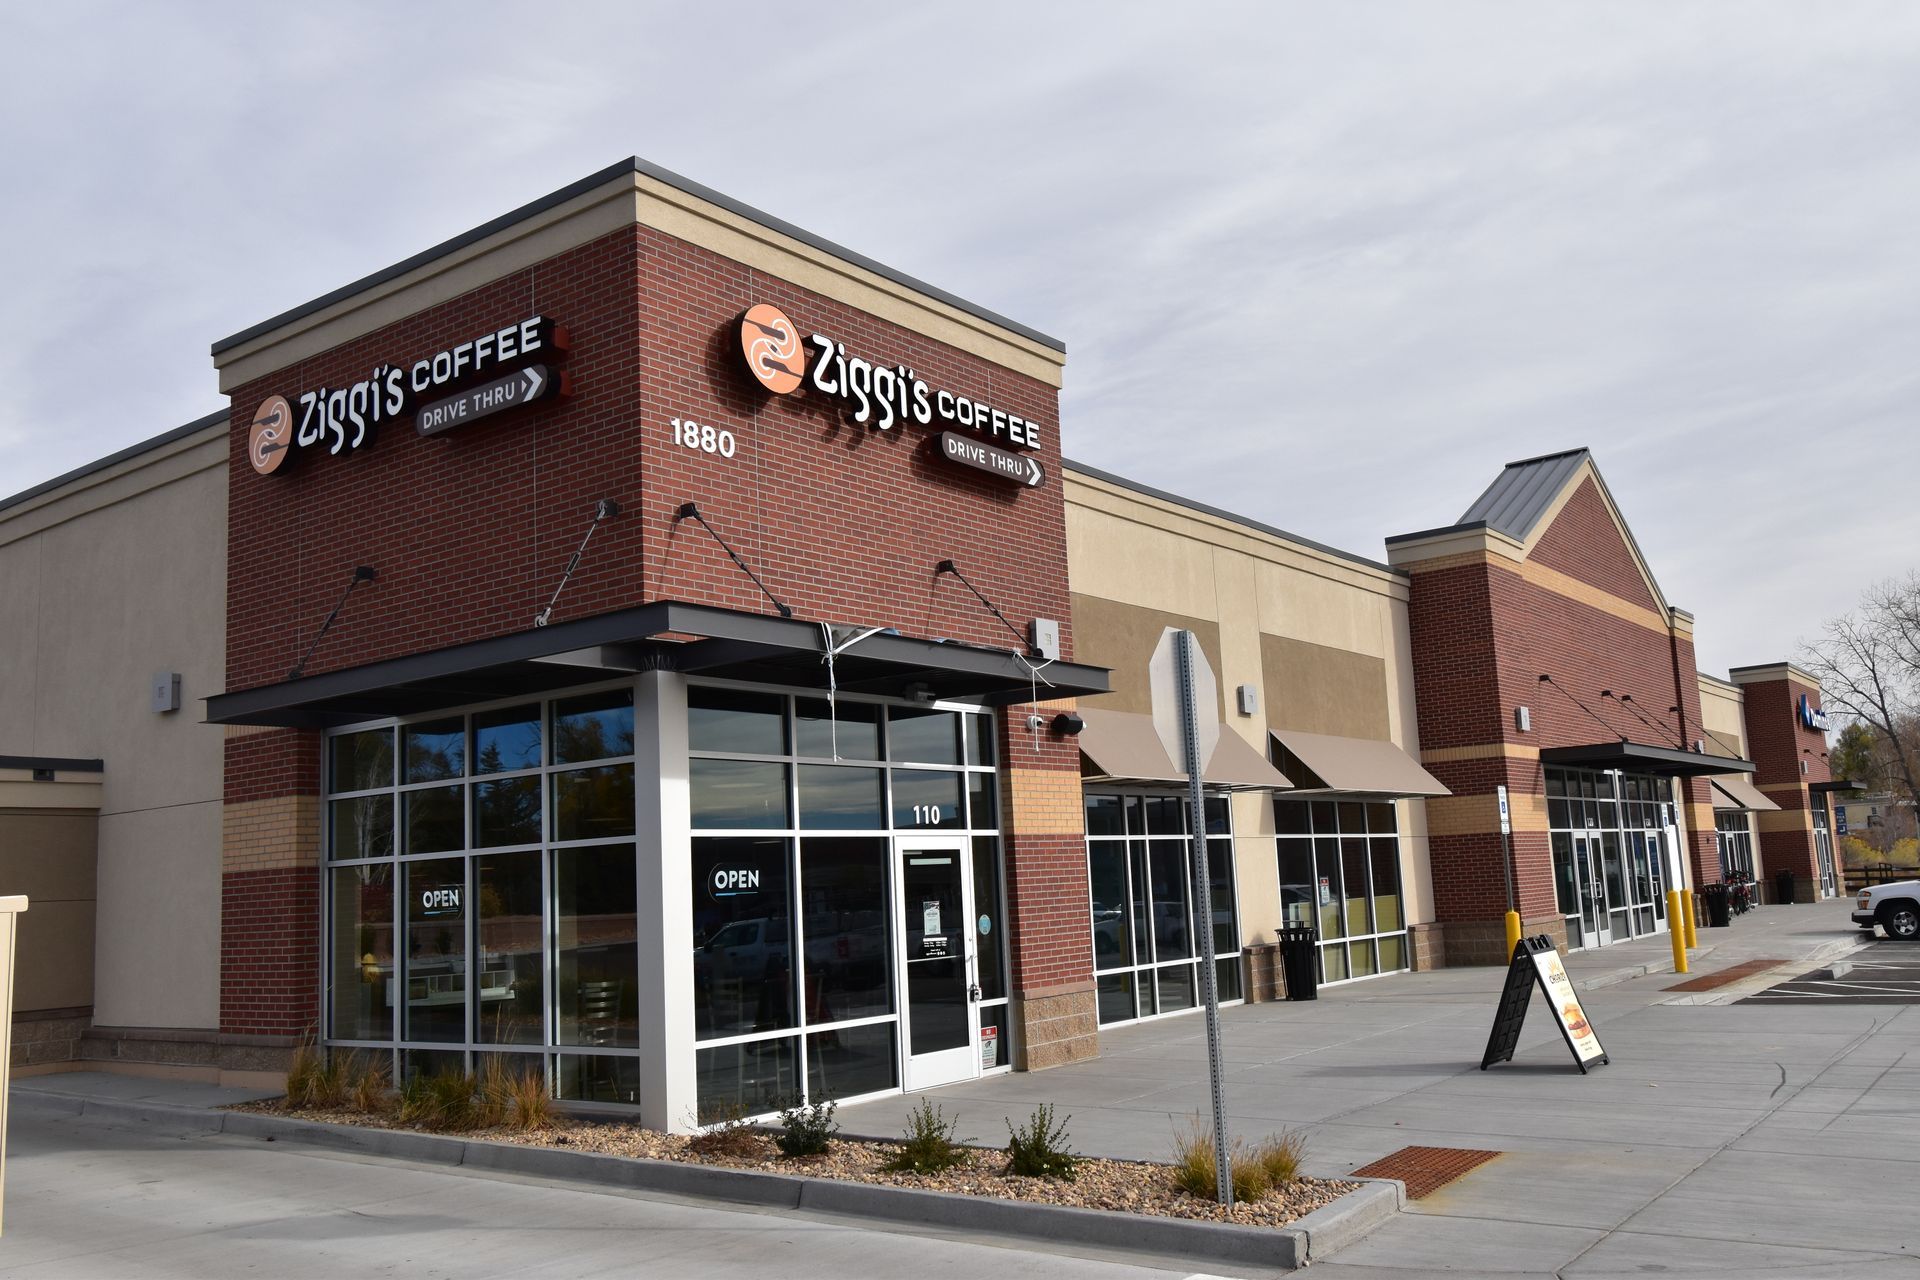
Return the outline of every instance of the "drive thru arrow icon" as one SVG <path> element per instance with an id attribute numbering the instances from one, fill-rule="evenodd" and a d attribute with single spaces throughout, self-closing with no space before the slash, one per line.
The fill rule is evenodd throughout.
<path id="1" fill-rule="evenodd" d="M 1027 455 L 1024 459 L 1028 469 L 1028 473 L 1025 482 L 1029 487 L 1038 487 L 1044 481 L 1044 471 L 1036 459 Z"/>
<path id="2" fill-rule="evenodd" d="M 547 381 L 547 375 L 543 367 L 537 365 L 523 370 L 523 375 L 526 380 L 526 388 L 523 399 L 527 401 L 538 399 Z"/>

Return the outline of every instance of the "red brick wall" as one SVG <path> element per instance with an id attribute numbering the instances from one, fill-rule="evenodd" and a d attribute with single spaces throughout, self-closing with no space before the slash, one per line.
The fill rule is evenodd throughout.
<path id="1" fill-rule="evenodd" d="M 1785 814 L 1801 815 L 1826 801 L 1809 792 L 1809 783 L 1832 780 L 1825 734 L 1803 726 L 1799 718 L 1799 697 L 1809 695 L 1815 707 L 1822 705 L 1817 691 L 1802 682 L 1786 678 L 1744 685 L 1744 721 L 1750 754 L 1757 767 L 1753 780 Z M 1767 823 L 1780 821 L 1779 816 L 1761 815 L 1759 876 L 1770 895 L 1772 877 L 1783 869 L 1794 872 L 1799 898 L 1810 899 L 1818 880 L 1817 852 L 1811 831 L 1804 826 L 1783 829 L 1767 829 Z M 1799 770 L 1803 759 L 1808 766 L 1805 775 Z"/>
<path id="2" fill-rule="evenodd" d="M 673 516 L 690 499 L 800 619 L 897 627 L 906 634 L 1009 648 L 1021 643 L 935 563 L 950 558 L 1019 627 L 1035 616 L 1059 620 L 1065 656 L 1072 657 L 1056 393 L 1052 387 L 647 228 L 630 228 L 603 237 L 235 390 L 230 465 L 227 690 L 283 681 L 360 563 L 375 566 L 379 579 L 359 587 L 305 670 L 308 675 L 530 629 L 603 497 L 621 501 L 625 514 L 600 528 L 553 615 L 556 623 L 666 599 L 768 614 L 774 609 L 701 528 Z M 408 418 L 383 425 L 370 446 L 335 457 L 307 449 L 274 476 L 258 477 L 246 462 L 247 428 L 264 397 L 364 379 L 377 363 L 411 360 L 538 313 L 570 330 L 571 352 L 552 363 L 569 373 L 574 394 L 420 439 Z M 1047 485 L 1032 491 L 948 463 L 931 448 L 938 429 L 903 423 L 884 433 L 852 423 L 814 393 L 771 397 L 746 376 L 738 344 L 738 316 L 755 302 L 775 302 L 806 332 L 828 333 L 873 362 L 906 365 L 935 385 L 1039 423 Z M 312 1022 L 318 908 L 281 878 L 229 877 L 224 993 L 233 1029 L 301 1027 Z M 1084 852 L 1077 839 L 1010 838 L 1016 981 L 1089 976 Z M 229 801 L 314 794 L 319 782 L 287 753 L 307 748 L 278 739 L 243 739 L 229 756 Z M 732 460 L 690 451 L 673 443 L 674 416 L 730 430 L 739 444 Z M 1021 766 L 1057 770 L 1077 787 L 1078 755 L 1065 745 Z M 1054 916 L 1073 897 L 1078 959 Z M 1077 898 L 1052 882 L 1077 873 Z"/>
<path id="3" fill-rule="evenodd" d="M 1690 748 L 1700 729 L 1697 676 L 1691 643 L 1535 584 L 1496 558 L 1427 570 L 1413 566 L 1409 612 L 1421 744 L 1427 753 L 1511 745 L 1539 749 L 1611 741 L 1623 737 L 1649 745 Z M 1657 608 L 1591 479 L 1585 480 L 1534 546 L 1536 559 L 1578 580 L 1651 609 Z M 1444 922 L 1475 923 L 1498 919 L 1507 906 L 1499 833 L 1490 823 L 1487 831 L 1432 835 L 1429 842 L 1437 918 Z M 1503 782 L 1515 796 L 1544 796 L 1545 770 L 1530 756 L 1493 755 L 1467 760 L 1429 759 L 1428 768 L 1457 796 L 1486 795 Z M 1557 914 L 1549 840 L 1543 832 L 1516 830 L 1512 838 L 1519 908 L 1525 920 Z M 1700 882 L 1719 879 L 1713 832 L 1687 834 L 1687 856 Z M 1518 730 L 1514 709 L 1530 707 L 1531 731 Z M 1682 796 L 1705 802 L 1704 783 L 1685 785 Z M 1650 726 L 1625 709 L 1620 696 L 1629 695 Z"/>
<path id="4" fill-rule="evenodd" d="M 1634 604 L 1655 610 L 1659 608 L 1628 547 L 1622 539 L 1593 478 L 1584 479 L 1537 542 L 1529 558 Z"/>

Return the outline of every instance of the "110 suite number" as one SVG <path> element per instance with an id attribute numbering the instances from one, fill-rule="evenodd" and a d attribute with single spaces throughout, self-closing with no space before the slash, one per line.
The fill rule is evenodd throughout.
<path id="1" fill-rule="evenodd" d="M 674 444 L 685 448 L 730 459 L 735 456 L 737 449 L 736 439 L 731 431 L 697 423 L 690 419 L 676 417 L 671 420 Z"/>

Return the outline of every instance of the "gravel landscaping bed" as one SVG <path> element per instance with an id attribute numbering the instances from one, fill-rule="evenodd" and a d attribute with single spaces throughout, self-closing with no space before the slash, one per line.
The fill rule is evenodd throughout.
<path id="1" fill-rule="evenodd" d="M 564 1119 L 526 1132 L 497 1128 L 461 1133 L 464 1138 L 560 1148 L 641 1159 L 672 1161 L 1183 1219 L 1223 1221 L 1256 1226 L 1284 1226 L 1360 1187 L 1357 1182 L 1300 1178 L 1252 1204 L 1236 1204 L 1229 1213 L 1214 1202 L 1187 1194 L 1175 1185 L 1167 1165 L 1147 1162 L 1083 1158 L 1072 1181 L 1004 1175 L 1004 1152 L 969 1147 L 965 1164 L 939 1174 L 896 1173 L 881 1169 L 898 1145 L 836 1138 L 826 1155 L 790 1158 L 779 1153 L 771 1137 L 756 1133 L 744 1140 L 742 1155 L 721 1155 L 694 1151 L 689 1137 L 663 1134 L 626 1123 Z M 414 1129 L 385 1117 L 349 1110 L 299 1109 L 273 1100 L 235 1105 L 229 1109 L 329 1123 L 392 1129 Z"/>

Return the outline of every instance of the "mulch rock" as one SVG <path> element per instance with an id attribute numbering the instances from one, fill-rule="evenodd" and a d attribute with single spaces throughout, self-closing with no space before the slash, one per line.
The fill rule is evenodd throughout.
<path id="1" fill-rule="evenodd" d="M 880 1167 L 897 1152 L 897 1145 L 836 1138 L 825 1155 L 793 1158 L 780 1154 L 771 1137 L 757 1131 L 732 1134 L 728 1152 L 697 1151 L 693 1137 L 667 1134 L 616 1121 L 564 1118 L 525 1132 L 498 1128 L 466 1132 L 463 1137 L 639 1158 L 842 1180 L 1182 1219 L 1228 1221 L 1243 1225 L 1284 1226 L 1360 1187 L 1360 1183 L 1302 1177 L 1252 1204 L 1237 1204 L 1230 1210 L 1178 1188 L 1168 1166 L 1151 1162 L 1082 1158 L 1073 1181 L 1013 1176 L 1004 1172 L 1005 1154 L 995 1150 L 966 1148 L 966 1163 L 938 1174 L 897 1173 Z M 239 1104 L 232 1109 L 280 1115 L 312 1121 L 384 1128 L 415 1128 L 386 1117 L 342 1109 L 294 1109 L 277 1100 Z"/>

